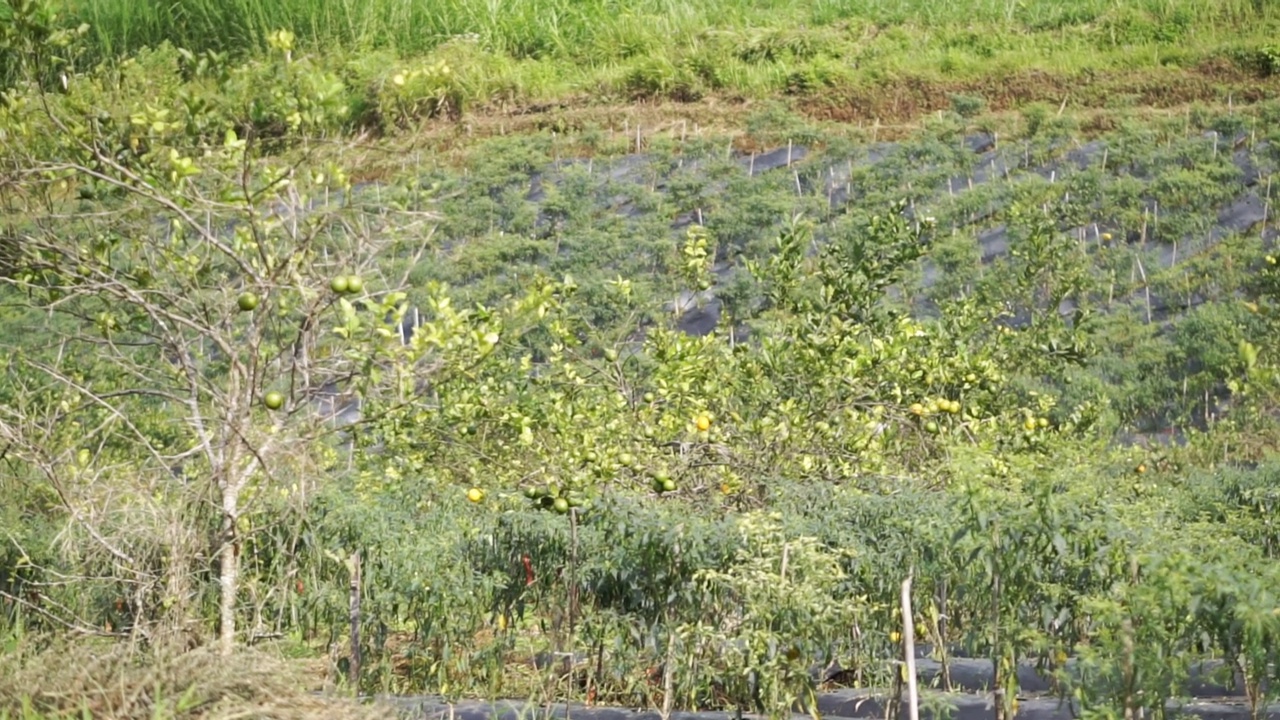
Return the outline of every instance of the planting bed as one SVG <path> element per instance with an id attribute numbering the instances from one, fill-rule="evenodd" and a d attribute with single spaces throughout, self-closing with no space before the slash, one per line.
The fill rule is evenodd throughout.
<path id="1" fill-rule="evenodd" d="M 403 717 L 424 720 L 533 720 L 539 718 L 578 718 L 582 720 L 665 720 L 658 711 L 556 703 L 545 705 L 515 701 L 470 701 L 447 703 L 437 698 L 423 697 L 413 698 L 378 698 L 399 709 Z M 989 720 L 995 715 L 990 696 L 968 693 L 946 693 L 924 691 L 921 698 L 920 717 L 932 720 Z M 868 720 L 888 717 L 887 694 L 871 690 L 839 690 L 820 694 L 818 698 L 818 711 L 824 719 L 855 718 Z M 1251 715 L 1249 706 L 1241 701 L 1222 699 L 1190 699 L 1167 705 L 1167 712 L 1209 720 L 1249 720 Z M 1015 717 L 1021 720 L 1075 720 L 1080 717 L 1079 709 L 1050 697 L 1028 697 L 1019 700 Z M 670 720 L 726 720 L 739 717 L 754 717 L 751 713 L 675 711 L 670 714 Z M 1258 720 L 1280 718 L 1280 705 L 1271 705 Z M 904 698 L 898 717 L 908 717 Z M 811 717 L 797 714 L 796 718 Z"/>
<path id="2" fill-rule="evenodd" d="M 561 703 L 542 704 L 512 699 L 491 701 L 469 700 L 450 702 L 438 696 L 381 696 L 376 699 L 399 710 L 404 717 L 425 720 L 531 720 L 537 718 L 579 718 L 583 720 L 665 720 L 657 710 Z M 951 691 L 942 691 L 942 664 L 925 656 L 916 659 L 920 687 L 920 717 L 932 720 L 988 720 L 995 716 L 990 688 L 994 679 L 990 660 L 960 657 L 949 659 Z M 1166 704 L 1168 714 L 1208 720 L 1274 720 L 1280 717 L 1280 704 L 1269 705 L 1253 715 L 1238 676 L 1232 681 L 1225 663 L 1213 660 L 1192 664 L 1181 697 Z M 1022 720 L 1077 720 L 1083 715 L 1078 701 L 1057 697 L 1053 679 L 1030 662 L 1017 665 L 1019 692 L 1016 717 Z M 890 691 L 873 688 L 835 688 L 817 693 L 816 711 L 824 718 L 886 718 L 890 711 Z M 753 713 L 725 711 L 673 711 L 669 720 L 724 720 L 741 717 L 755 717 Z M 813 675 L 827 685 L 839 684 L 840 666 L 814 666 Z M 899 709 L 900 718 L 908 718 L 905 691 Z M 1073 657 L 1067 661 L 1069 669 L 1078 663 Z M 794 718 L 811 717 L 799 713 Z"/>
<path id="3" fill-rule="evenodd" d="M 536 161 L 555 150 L 534 143 L 529 157 L 500 175 L 430 171 L 422 178 L 447 186 L 442 241 L 423 273 L 465 283 L 480 278 L 450 276 L 447 269 L 458 253 L 503 243 L 504 235 L 525 233 L 557 239 L 552 255 L 538 249 L 528 257 L 534 265 L 574 270 L 595 258 L 624 271 L 638 271 L 653 262 L 653 256 L 604 253 L 587 243 L 603 228 L 620 237 L 615 247 L 658 247 L 649 243 L 629 243 L 665 224 L 676 241 L 692 225 L 705 224 L 720 240 L 716 277 L 725 282 L 741 269 L 741 259 L 759 256 L 783 216 L 797 212 L 817 221 L 816 236 L 820 242 L 843 230 L 843 216 L 867 213 L 899 197 L 910 197 L 909 218 L 938 217 L 940 235 L 969 237 L 983 266 L 1008 257 L 1017 239 L 1002 218 L 1013 202 L 1053 203 L 1056 223 L 1090 254 L 1121 251 L 1142 264 L 1142 275 L 1184 266 L 1229 237 L 1255 232 L 1269 245 L 1276 233 L 1266 227 L 1275 161 L 1270 142 L 1248 132 L 1227 139 L 1214 131 L 1190 132 L 1143 157 L 1127 139 L 1003 141 L 982 132 L 944 140 L 927 136 L 911 142 L 879 142 L 856 146 L 836 156 L 792 142 L 761 153 L 743 154 L 716 143 L 689 144 L 672 154 L 638 153 L 609 157 Z M 1203 294 L 1172 297 L 1158 290 L 1148 294 L 1131 289 L 1107 299 L 1110 307 L 1149 304 L 1152 320 L 1166 320 L 1205 301 Z M 1177 204 L 1160 203 L 1165 174 L 1175 169 L 1206 174 L 1202 181 L 1213 180 L 1213 193 L 1197 194 L 1193 184 Z M 690 334 L 708 333 L 719 320 L 716 289 L 702 295 L 698 313 L 682 321 Z M 397 194 L 392 187 L 364 183 L 353 188 L 356 199 L 375 212 Z M 924 259 L 918 290 L 927 292 L 946 275 L 933 258 Z M 502 208 L 477 213 L 476 204 L 483 197 L 502 200 Z M 1106 197 L 1109 185 L 1137 182 L 1116 198 Z M 497 268 L 497 279 L 514 277 L 511 267 Z M 1099 197 L 1080 201 L 1082 186 Z M 341 193 L 332 194 L 330 203 L 347 202 Z M 1080 212 L 1093 216 L 1082 222 L 1072 220 Z M 1134 276 L 1128 285 L 1149 284 Z"/>

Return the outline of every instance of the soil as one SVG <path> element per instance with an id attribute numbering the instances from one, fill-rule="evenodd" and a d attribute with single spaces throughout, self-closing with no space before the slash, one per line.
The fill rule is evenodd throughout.
<path id="1" fill-rule="evenodd" d="M 1032 103 L 1044 103 L 1056 109 L 1076 113 L 1086 135 L 1099 135 L 1115 128 L 1118 116 L 1173 114 L 1197 103 L 1208 107 L 1242 106 L 1280 98 L 1280 75 L 1265 76 L 1225 59 L 1210 59 L 1191 67 L 1163 67 L 1101 73 L 1068 74 L 1029 69 L 973 80 L 912 76 L 821 89 L 783 97 L 785 106 L 815 122 L 853 126 L 863 133 L 874 128 L 875 140 L 902 140 L 917 131 L 926 117 L 951 108 L 953 94 L 982 96 L 986 122 L 1017 122 L 1007 116 Z M 641 151 L 647 138 L 712 132 L 732 137 L 735 150 L 745 153 L 759 152 L 767 148 L 743 130 L 744 119 L 766 103 L 736 95 L 710 95 L 687 101 L 658 98 L 625 100 L 581 94 L 554 101 L 522 104 L 491 103 L 470 108 L 459 118 L 435 118 L 403 134 L 402 142 L 344 143 L 344 149 L 360 155 L 358 180 L 382 180 L 386 163 L 398 164 L 407 152 L 427 149 L 447 156 L 487 137 L 547 131 L 570 137 L 594 128 L 616 135 L 640 131 Z M 590 147 L 578 148 L 584 157 L 591 155 Z"/>
<path id="2" fill-rule="evenodd" d="M 665 720 L 658 711 L 613 707 L 593 707 L 571 704 L 538 704 L 515 700 L 446 702 L 434 697 L 379 697 L 377 701 L 396 708 L 402 717 L 418 720 L 532 720 L 546 718 L 559 718 L 579 720 Z M 846 718 L 862 720 L 885 719 L 888 715 L 886 694 L 871 690 L 843 690 L 818 695 L 817 713 L 827 720 Z M 990 696 L 974 694 L 947 694 L 923 692 L 920 699 L 919 717 L 923 720 L 989 720 L 995 715 Z M 1209 720 L 1250 720 L 1250 710 L 1247 703 L 1217 699 L 1173 702 L 1166 705 L 1166 712 Z M 1042 697 L 1020 697 L 1014 717 L 1018 720 L 1077 720 L 1081 710 L 1055 698 Z M 757 718 L 754 714 L 716 711 L 678 711 L 670 714 L 669 720 L 737 720 L 744 717 Z M 1280 705 L 1271 705 L 1260 716 L 1265 720 L 1280 720 Z M 898 714 L 901 719 L 909 716 L 904 701 Z M 795 720 L 812 716 L 795 714 Z"/>

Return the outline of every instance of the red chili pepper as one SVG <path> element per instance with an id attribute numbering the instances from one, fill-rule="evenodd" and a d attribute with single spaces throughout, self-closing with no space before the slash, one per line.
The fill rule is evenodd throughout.
<path id="1" fill-rule="evenodd" d="M 527 553 L 521 556 L 524 567 L 526 576 L 526 586 L 531 586 L 534 582 L 534 574 L 532 566 L 531 559 Z"/>

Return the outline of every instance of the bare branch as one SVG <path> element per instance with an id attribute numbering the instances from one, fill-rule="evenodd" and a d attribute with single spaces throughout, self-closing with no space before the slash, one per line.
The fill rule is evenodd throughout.
<path id="1" fill-rule="evenodd" d="M 0 596 L 24 607 L 69 630 L 85 635 L 116 638 L 126 636 L 126 633 L 114 632 L 108 632 L 77 621 L 70 621 L 58 616 L 27 600 L 4 591 L 0 589 Z"/>

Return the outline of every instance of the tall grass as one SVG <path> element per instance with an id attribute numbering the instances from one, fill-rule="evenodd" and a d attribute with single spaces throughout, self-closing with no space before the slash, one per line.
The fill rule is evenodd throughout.
<path id="1" fill-rule="evenodd" d="M 608 103 L 641 96 L 692 100 L 712 92 L 758 98 L 790 94 L 812 96 L 832 89 L 895 85 L 906 78 L 981 86 L 974 92 L 1004 94 L 1001 78 L 1030 69 L 1061 77 L 1108 73 L 1114 77 L 1159 66 L 1191 67 L 1207 58 L 1226 57 L 1280 76 L 1280 3 L 1273 0 L 46 0 L 62 4 L 64 22 L 91 27 L 78 63 L 81 68 L 166 43 L 198 53 L 208 49 L 255 62 L 275 30 L 288 28 L 324 71 L 340 74 L 352 99 L 353 116 L 368 117 L 371 100 L 394 74 L 427 61 L 444 60 L 453 71 L 452 89 L 458 106 L 517 103 L 584 94 Z M 0 88 L 12 83 L 12 65 L 0 50 Z M 1038 91 L 1025 88 L 1002 104 L 1017 104 Z"/>
<path id="2" fill-rule="evenodd" d="M 263 47 L 267 34 L 278 28 L 289 28 L 308 46 L 322 48 L 387 48 L 403 54 L 420 55 L 457 36 L 474 36 L 486 50 L 518 59 L 545 58 L 601 59 L 685 44 L 711 29 L 822 27 L 842 23 L 928 27 L 979 26 L 1022 32 L 1079 30 L 1109 22 L 1123 30 L 1194 27 L 1199 33 L 1258 28 L 1258 22 L 1274 23 L 1280 16 L 1280 4 L 1265 0 L 521 0 L 87 0 L 66 0 L 70 20 L 91 23 L 97 48 L 108 57 L 167 41 L 192 50 L 247 51 Z"/>

